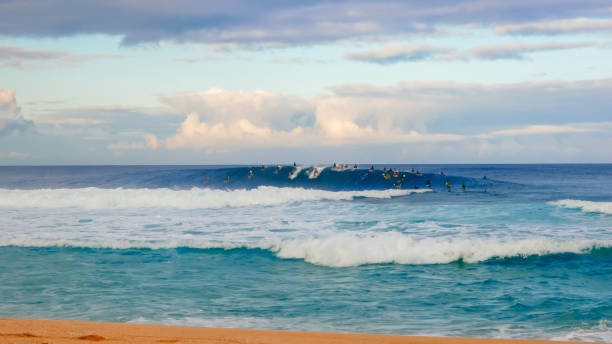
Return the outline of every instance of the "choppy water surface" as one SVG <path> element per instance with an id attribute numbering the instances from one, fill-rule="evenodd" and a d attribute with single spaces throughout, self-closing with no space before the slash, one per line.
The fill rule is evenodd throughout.
<path id="1" fill-rule="evenodd" d="M 612 179 L 612 165 L 389 165 L 340 170 L 322 166 L 270 167 L 194 166 L 82 167 L 0 167 L 0 317 L 71 319 L 279 329 L 489 337 L 522 337 L 612 342 Z M 396 175 L 382 171 L 383 167 L 400 170 Z"/>

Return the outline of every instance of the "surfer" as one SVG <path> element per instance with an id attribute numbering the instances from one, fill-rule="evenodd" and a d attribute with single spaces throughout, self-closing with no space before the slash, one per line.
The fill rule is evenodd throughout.
<path id="1" fill-rule="evenodd" d="M 446 187 L 447 185 L 448 191 L 449 192 L 451 192 L 451 187 L 452 185 L 450 181 L 448 179 L 445 183 Z"/>
<path id="2" fill-rule="evenodd" d="M 297 167 L 297 165 L 295 161 L 293 164 L 294 167 Z"/>
<path id="3" fill-rule="evenodd" d="M 353 167 L 353 169 L 358 169 L 358 165 L 356 163 Z"/>
<path id="4" fill-rule="evenodd" d="M 333 168 L 336 169 L 337 167 L 337 165 L 335 161 L 333 164 Z"/>
<path id="5" fill-rule="evenodd" d="M 293 178 L 294 172 L 294 171 L 290 171 L 289 174 L 290 179 L 292 176 Z"/>
<path id="6" fill-rule="evenodd" d="M 226 177 L 224 181 L 226 184 L 229 184 L 230 180 L 230 176 L 229 175 L 227 176 Z"/>
<path id="7" fill-rule="evenodd" d="M 250 170 L 248 172 L 248 177 L 250 180 L 253 176 L 253 172 L 254 171 Z"/>
<path id="8" fill-rule="evenodd" d="M 428 179 L 426 183 L 426 187 L 429 188 L 431 188 L 431 181 Z"/>
<path id="9" fill-rule="evenodd" d="M 439 171 L 441 172 L 439 173 L 442 177 L 443 176 L 445 175 L 443 171 Z"/>
<path id="10" fill-rule="evenodd" d="M 374 172 L 374 170 L 375 170 L 373 165 L 369 168 L 369 172 Z"/>
<path id="11" fill-rule="evenodd" d="M 261 167 L 261 171 L 265 171 L 266 168 L 265 165 L 262 165 Z"/>
<path id="12" fill-rule="evenodd" d="M 315 168 L 313 174 L 314 177 L 316 178 L 318 175 L 319 174 L 318 169 Z"/>
<path id="13" fill-rule="evenodd" d="M 275 170 L 274 173 L 274 174 L 278 174 L 279 171 L 280 173 L 281 168 L 281 167 L 282 166 L 278 165 Z"/>
<path id="14" fill-rule="evenodd" d="M 209 182 L 209 178 L 207 177 L 206 176 L 203 183 L 205 184 Z"/>
<path id="15" fill-rule="evenodd" d="M 483 176 L 482 180 L 483 178 L 483 180 L 487 180 L 486 174 L 485 176 Z"/>
<path id="16" fill-rule="evenodd" d="M 464 184 L 462 184 L 461 187 L 464 192 L 466 191 L 466 185 Z"/>

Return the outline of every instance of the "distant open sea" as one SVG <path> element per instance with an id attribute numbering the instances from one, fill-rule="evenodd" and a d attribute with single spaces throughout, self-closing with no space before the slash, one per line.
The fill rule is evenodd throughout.
<path id="1" fill-rule="evenodd" d="M 43 318 L 247 328 L 483 337 L 532 338 L 587 341 L 612 341 L 612 164 L 567 165 L 380 165 L 338 170 L 323 166 L 299 166 L 269 167 L 251 166 L 138 166 L 0 167 L 0 317 Z M 383 172 L 383 168 L 400 170 L 396 176 Z"/>

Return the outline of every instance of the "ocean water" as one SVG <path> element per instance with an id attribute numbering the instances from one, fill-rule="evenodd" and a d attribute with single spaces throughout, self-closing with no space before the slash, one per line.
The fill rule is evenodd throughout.
<path id="1" fill-rule="evenodd" d="M 250 328 L 456 336 L 553 339 L 612 342 L 612 164 L 586 165 L 377 165 L 372 173 L 367 166 L 339 171 L 323 166 L 301 166 L 267 167 L 263 172 L 259 166 L 115 166 L 93 167 L 0 167 L 0 317 L 69 319 Z M 383 177 L 383 167 L 401 170 L 398 176 Z M 409 172 L 413 168 L 422 172 L 422 176 Z"/>

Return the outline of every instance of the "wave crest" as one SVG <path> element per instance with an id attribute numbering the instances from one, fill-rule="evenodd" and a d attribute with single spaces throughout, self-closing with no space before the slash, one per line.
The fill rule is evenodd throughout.
<path id="1" fill-rule="evenodd" d="M 48 239 L 18 238 L 0 240 L 0 246 L 45 247 L 74 247 L 124 249 L 172 249 L 181 247 L 199 249 L 257 249 L 268 250 L 281 259 L 301 259 L 311 264 L 332 267 L 345 267 L 372 264 L 412 264 L 416 265 L 443 264 L 461 260 L 467 263 L 476 263 L 496 258 L 526 257 L 536 255 L 545 255 L 566 253 L 587 254 L 594 250 L 612 248 L 612 241 L 580 240 L 561 240 L 549 238 L 536 238 L 515 240 L 509 239 L 483 239 L 469 238 L 459 239 L 437 238 L 415 239 L 410 236 L 397 232 L 387 232 L 370 235 L 360 235 L 345 233 L 322 238 L 268 239 L 255 243 L 233 242 L 220 242 L 204 240 L 175 240 L 153 241 L 123 240 L 108 240 L 92 241 L 76 239 Z"/>
<path id="2" fill-rule="evenodd" d="M 594 212 L 608 214 L 612 214 L 612 202 L 597 202 L 580 200 L 568 199 L 561 200 L 548 203 L 555 206 L 559 206 L 571 209 L 579 209 L 585 212 Z"/>

